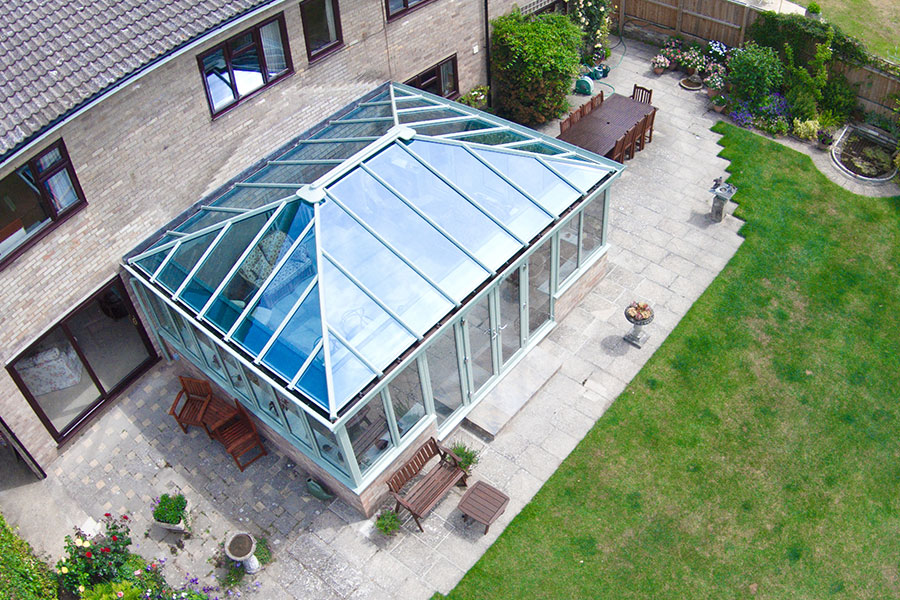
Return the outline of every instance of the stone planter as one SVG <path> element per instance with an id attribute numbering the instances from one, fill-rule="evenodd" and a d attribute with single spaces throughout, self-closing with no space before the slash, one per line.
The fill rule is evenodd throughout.
<path id="1" fill-rule="evenodd" d="M 655 316 L 651 310 L 650 316 L 644 319 L 637 319 L 629 314 L 629 308 L 625 308 L 625 316 L 629 323 L 633 325 L 632 330 L 622 338 L 628 343 L 638 348 L 648 341 L 650 337 L 647 333 L 643 331 L 643 327 L 651 323 Z"/>
<path id="2" fill-rule="evenodd" d="M 706 88 L 706 92 L 709 99 L 713 98 L 719 95 L 720 95 L 721 91 L 710 88 Z"/>
<path id="3" fill-rule="evenodd" d="M 689 76 L 691 76 L 695 74 L 696 72 L 696 68 L 684 68 L 684 73 Z"/>
<path id="4" fill-rule="evenodd" d="M 225 543 L 225 552 L 229 559 L 234 561 L 243 563 L 244 569 L 247 574 L 252 574 L 257 573 L 260 569 L 260 563 L 254 554 L 256 546 L 256 539 L 249 533 L 243 532 L 239 532 L 231 535 Z"/>
<path id="5" fill-rule="evenodd" d="M 718 113 L 722 113 L 725 109 L 725 105 L 720 105 L 712 104 L 714 111 Z"/>
<path id="6" fill-rule="evenodd" d="M 187 526 L 185 520 L 183 519 L 176 524 L 167 523 L 154 519 L 154 523 L 161 528 L 174 532 L 179 533 L 183 533 L 187 531 Z"/>

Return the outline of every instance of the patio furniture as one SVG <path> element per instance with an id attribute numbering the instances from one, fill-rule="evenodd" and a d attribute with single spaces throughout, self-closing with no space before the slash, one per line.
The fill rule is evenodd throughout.
<path id="1" fill-rule="evenodd" d="M 639 86 L 636 83 L 633 87 L 633 92 L 631 98 L 639 102 L 647 104 L 651 103 L 652 94 L 652 90 Z"/>
<path id="2" fill-rule="evenodd" d="M 614 94 L 609 97 L 597 108 L 577 123 L 573 122 L 570 128 L 557 137 L 562 140 L 586 149 L 603 156 L 608 156 L 614 149 L 616 141 L 642 120 L 647 115 L 653 112 L 657 109 L 649 104 L 639 102 L 626 96 Z"/>
<path id="3" fill-rule="evenodd" d="M 629 159 L 634 158 L 637 136 L 640 132 L 640 124 L 636 124 L 626 133 L 624 147 L 624 158 Z"/>
<path id="4" fill-rule="evenodd" d="M 212 392 L 209 382 L 202 380 L 179 376 L 182 388 L 178 393 L 169 411 L 184 432 L 188 434 L 188 427 L 193 425 L 206 428 L 203 422 L 203 416 L 212 398 Z M 184 400 L 182 405 L 178 409 L 179 401 Z"/>
<path id="5" fill-rule="evenodd" d="M 644 149 L 648 127 L 654 113 L 650 113 L 644 117 L 638 126 L 638 133 L 636 137 L 636 144 L 635 146 L 636 150 L 641 151 Z"/>
<path id="6" fill-rule="evenodd" d="M 581 120 L 581 114 L 580 110 L 576 110 L 572 112 L 571 112 L 569 116 L 570 121 L 573 126 L 578 122 Z"/>
<path id="7" fill-rule="evenodd" d="M 487 534 L 490 526 L 504 511 L 509 502 L 509 497 L 504 493 L 483 481 L 479 480 L 470 488 L 465 493 L 458 506 L 463 515 L 464 521 L 471 519 L 485 525 L 484 533 Z"/>
<path id="8" fill-rule="evenodd" d="M 592 109 L 592 105 L 590 101 L 587 102 L 581 106 L 579 110 L 582 118 L 586 116 L 590 113 Z"/>
<path id="9" fill-rule="evenodd" d="M 625 149 L 626 136 L 624 135 L 617 140 L 616 141 L 613 150 L 612 150 L 604 156 L 620 163 L 624 163 L 625 159 L 624 157 Z"/>
<path id="10" fill-rule="evenodd" d="M 592 110 L 596 109 L 602 105 L 604 101 L 604 92 L 601 90 L 598 94 L 592 97 L 591 100 Z"/>
<path id="11" fill-rule="evenodd" d="M 216 429 L 213 433 L 215 439 L 222 443 L 226 450 L 233 458 L 241 472 L 248 466 L 268 453 L 262 443 L 255 426 L 243 407 L 238 402 L 237 407 L 237 415 L 224 425 Z M 242 464 L 239 458 L 257 447 L 260 451 L 251 460 Z"/>
<path id="12" fill-rule="evenodd" d="M 652 142 L 653 132 L 656 110 L 655 110 L 648 114 L 648 120 L 645 132 L 642 140 L 648 143 Z M 643 141 L 640 148 L 643 149 Z"/>
<path id="13" fill-rule="evenodd" d="M 212 439 L 215 431 L 226 424 L 238 415 L 238 409 L 215 395 L 213 395 L 201 419 L 203 425 L 207 432 L 208 436 Z"/>
<path id="14" fill-rule="evenodd" d="M 394 510 L 398 512 L 401 506 L 411 513 L 420 530 L 424 533 L 420 520 L 425 517 L 453 486 L 461 482 L 465 486 L 467 474 L 459 465 L 457 457 L 449 450 L 430 437 L 404 465 L 390 477 L 387 483 L 391 494 L 397 502 Z M 406 492 L 402 491 L 405 486 L 420 473 L 434 457 L 439 457 L 437 464 L 433 467 Z"/>

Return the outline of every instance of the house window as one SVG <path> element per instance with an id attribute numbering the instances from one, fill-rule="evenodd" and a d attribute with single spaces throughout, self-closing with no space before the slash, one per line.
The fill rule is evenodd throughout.
<path id="1" fill-rule="evenodd" d="M 446 98 L 456 98 L 459 94 L 458 88 L 457 67 L 457 62 L 456 55 L 455 55 L 433 66 L 407 81 L 406 84 Z"/>
<path id="2" fill-rule="evenodd" d="M 61 140 L 0 180 L 0 266 L 8 264 L 22 251 L 85 203 L 84 197 L 64 145 Z"/>
<path id="3" fill-rule="evenodd" d="M 340 48 L 342 44 L 342 34 L 341 30 L 339 8 L 337 0 L 304 0 L 300 5 L 303 28 L 308 58 L 310 62 Z"/>
<path id="4" fill-rule="evenodd" d="M 429 2 L 431 0 L 385 0 L 386 4 L 388 19 L 392 19 L 397 17 L 422 4 Z"/>
<path id="5" fill-rule="evenodd" d="M 199 56 L 198 61 L 203 78 L 211 111 L 214 117 L 240 102 L 254 93 L 289 75 L 293 71 L 283 15 L 279 15 L 229 39 Z"/>

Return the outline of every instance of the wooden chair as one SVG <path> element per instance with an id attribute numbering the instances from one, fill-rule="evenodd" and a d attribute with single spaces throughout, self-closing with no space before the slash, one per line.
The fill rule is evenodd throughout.
<path id="1" fill-rule="evenodd" d="M 187 433 L 189 425 L 204 427 L 203 418 L 208 406 L 212 400 L 212 390 L 208 381 L 179 376 L 182 388 L 178 393 L 169 411 L 184 432 Z M 179 404 L 183 399 L 183 403 L 179 409 Z"/>
<path id="2" fill-rule="evenodd" d="M 632 99 L 642 103 L 650 104 L 652 96 L 652 90 L 638 86 L 636 83 L 633 88 Z"/>
<path id="3" fill-rule="evenodd" d="M 560 133 L 562 133 L 566 131 L 570 128 L 571 124 L 571 119 L 568 117 L 560 121 Z"/>
<path id="4" fill-rule="evenodd" d="M 231 454 L 241 473 L 248 466 L 263 456 L 267 455 L 267 451 L 262 444 L 254 423 L 246 412 L 242 405 L 237 404 L 238 415 L 229 422 L 214 431 L 214 437 L 225 446 L 226 452 Z M 242 465 L 239 458 L 255 448 L 259 448 L 257 455 Z"/>
<path id="5" fill-rule="evenodd" d="M 606 157 L 620 163 L 624 163 L 624 152 L 626 139 L 627 135 L 624 135 L 616 141 L 613 149 L 608 153 L 607 153 Z"/>
<path id="6" fill-rule="evenodd" d="M 604 92 L 601 90 L 599 93 L 591 98 L 591 102 L 592 110 L 596 109 L 601 106 L 604 101 Z"/>
<path id="7" fill-rule="evenodd" d="M 643 149 L 644 142 L 649 143 L 652 141 L 654 123 L 655 119 L 656 109 L 654 109 L 648 116 L 647 124 L 645 129 L 644 138 L 641 145 Z"/>
<path id="8" fill-rule="evenodd" d="M 580 107 L 581 118 L 585 117 L 590 113 L 592 109 L 592 105 L 590 101 Z"/>
<path id="9" fill-rule="evenodd" d="M 635 141 L 635 149 L 638 151 L 642 151 L 644 149 L 646 133 L 649 121 L 652 113 L 644 116 L 637 126 L 638 132 Z"/>
<path id="10" fill-rule="evenodd" d="M 625 135 L 624 152 L 624 158 L 629 159 L 634 158 L 635 152 L 635 148 L 638 134 L 641 133 L 640 128 L 640 122 L 631 128 Z"/>

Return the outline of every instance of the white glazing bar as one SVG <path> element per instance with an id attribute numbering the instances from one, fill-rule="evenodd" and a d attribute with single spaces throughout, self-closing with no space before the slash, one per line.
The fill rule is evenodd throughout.
<path id="1" fill-rule="evenodd" d="M 482 134 L 497 133 L 510 130 L 506 127 L 498 126 L 484 129 L 469 131 L 457 132 L 439 135 L 434 137 L 445 139 L 452 139 L 471 135 Z"/>
<path id="2" fill-rule="evenodd" d="M 418 134 L 418 138 L 425 139 L 435 143 L 454 145 L 463 147 L 470 146 L 487 150 L 519 156 L 548 158 L 576 166 L 601 170 L 611 172 L 616 170 L 614 166 L 610 164 L 583 160 L 576 154 L 569 152 L 553 155 L 545 155 L 529 151 L 506 147 L 502 145 L 493 145 L 467 140 L 455 140 L 440 136 L 433 136 L 426 134 Z M 542 139 L 529 140 L 529 143 L 539 143 L 549 145 Z M 474 134 L 489 130 L 473 130 L 465 133 Z M 565 155 L 572 156 L 579 158 L 569 158 Z"/>
<path id="3" fill-rule="evenodd" d="M 335 405 L 335 400 L 334 385 L 332 379 L 332 367 L 330 341 L 326 331 L 322 331 L 323 343 L 322 349 L 326 386 L 326 396 L 325 401 L 328 406 L 329 416 L 332 421 L 337 418 L 337 409 Z M 323 286 L 320 286 L 318 295 L 319 299 L 319 313 L 324 321 L 326 313 L 325 309 L 326 305 L 326 291 Z M 318 202 L 314 207 L 315 214 L 314 218 L 316 239 L 321 240 L 320 205 Z M 322 243 L 316 243 L 316 264 L 321 267 L 323 259 Z"/>
<path id="4" fill-rule="evenodd" d="M 323 342 L 324 336 L 317 341 L 308 357 L 302 364 L 300 368 L 288 385 L 288 389 L 295 389 L 296 386 L 299 380 L 306 371 L 313 361 L 315 357 L 323 347 Z"/>
<path id="5" fill-rule="evenodd" d="M 583 190 L 574 183 L 558 170 L 552 166 L 549 162 L 545 160 L 540 157 L 536 157 L 538 161 L 568 185 L 581 194 L 585 194 L 587 190 Z"/>
<path id="6" fill-rule="evenodd" d="M 360 165 L 362 169 L 387 189 L 425 221 L 456 247 L 470 259 L 491 275 L 495 274 L 494 270 L 490 268 L 467 249 L 447 231 L 417 207 L 402 194 L 367 166 L 365 163 Z"/>
<path id="7" fill-rule="evenodd" d="M 365 142 L 375 141 L 380 138 L 376 136 L 360 136 L 358 137 L 323 138 L 311 138 L 302 140 L 298 142 L 297 146 L 304 144 L 321 144 L 334 143 L 338 144 L 342 143 Z"/>
<path id="8" fill-rule="evenodd" d="M 348 215 L 411 269 L 421 277 L 439 293 L 456 306 L 460 305 L 434 281 L 417 267 L 412 261 L 406 258 L 403 254 L 353 211 L 330 193 L 326 191 L 326 196 L 330 199 Z"/>
<path id="9" fill-rule="evenodd" d="M 443 110 L 451 112 L 457 115 L 468 116 L 450 106 L 429 105 L 427 106 L 421 106 L 405 108 L 398 108 L 397 112 L 401 114 L 411 114 L 421 112 L 430 112 L 436 110 Z"/>
<path id="10" fill-rule="evenodd" d="M 446 124 L 450 124 L 458 122 L 472 121 L 477 120 L 465 115 L 460 116 L 426 120 L 406 122 L 403 124 L 411 127 L 418 126 L 425 126 Z M 469 130 L 472 132 L 483 131 L 481 130 Z"/>
<path id="11" fill-rule="evenodd" d="M 540 142 L 536 140 L 530 139 L 521 140 L 502 144 L 495 146 L 501 148 L 515 148 L 519 146 L 534 144 L 540 144 Z"/>
<path id="12" fill-rule="evenodd" d="M 235 187 L 246 188 L 291 189 L 296 190 L 302 185 L 298 183 L 272 182 L 239 182 L 235 183 Z"/>
<path id="13" fill-rule="evenodd" d="M 168 264 L 172 259 L 180 247 L 182 240 L 177 240 L 171 250 L 150 278 L 150 282 L 155 283 L 162 271 Z"/>
<path id="14" fill-rule="evenodd" d="M 376 117 L 349 118 L 345 119 L 341 118 L 329 121 L 329 125 L 352 124 L 358 124 L 378 122 L 392 121 L 394 117 L 386 116 L 380 116 Z"/>
<path id="15" fill-rule="evenodd" d="M 362 355 L 353 345 L 336 330 L 332 327 L 328 325 L 328 333 L 335 336 L 336 339 L 343 345 L 359 360 L 368 368 L 379 377 L 383 377 L 383 371 L 379 369 Z"/>
<path id="16" fill-rule="evenodd" d="M 342 163 L 344 159 L 311 159 L 293 160 L 287 159 L 285 160 L 273 160 L 267 161 L 267 165 L 276 166 L 287 165 L 291 166 L 310 165 L 333 165 Z"/>
<path id="17" fill-rule="evenodd" d="M 231 226 L 231 222 L 227 222 L 222 229 L 216 236 L 200 257 L 192 269 L 188 273 L 181 284 L 178 288 L 173 296 L 174 299 L 179 299 L 184 290 L 192 279 L 220 242 Z"/>
<path id="18" fill-rule="evenodd" d="M 318 283 L 318 275 L 317 273 L 298 298 L 294 303 L 291 308 L 273 332 L 256 357 L 253 362 L 259 365 L 263 357 L 268 351 L 286 326 L 289 321 L 299 308 L 302 303 L 307 297 Z"/>
<path id="19" fill-rule="evenodd" d="M 185 237 L 189 235 L 188 233 L 180 232 L 171 230 L 167 230 L 164 235 L 168 235 L 177 238 Z"/>
<path id="20" fill-rule="evenodd" d="M 215 212 L 232 213 L 241 214 L 249 212 L 249 209 L 245 209 L 232 207 L 221 207 L 212 205 L 200 206 L 201 211 Z"/>
<path id="21" fill-rule="evenodd" d="M 496 168 L 476 153 L 468 146 L 464 146 L 465 151 L 469 154 L 512 187 L 553 220 L 557 216 L 543 206 L 530 194 L 500 170 Z"/>
<path id="22" fill-rule="evenodd" d="M 422 340 L 422 336 L 416 333 L 409 324 L 404 321 L 397 313 L 382 301 L 363 283 L 339 263 L 340 262 L 322 249 L 322 255 L 337 269 L 354 284 L 371 300 L 375 303 L 399 324 L 418 340 Z"/>
<path id="23" fill-rule="evenodd" d="M 514 233 L 504 224 L 492 215 L 481 205 L 467 194 L 447 177 L 442 174 L 434 167 L 405 144 L 397 144 L 402 149 L 438 178 L 442 181 L 504 231 L 523 246 L 527 245 L 526 241 L 522 239 Z"/>
<path id="24" fill-rule="evenodd" d="M 393 86 L 388 85 L 388 89 L 390 101 L 389 102 L 391 110 L 391 115 L 395 126 L 399 124 L 398 112 L 395 101 L 395 97 L 394 90 Z"/>

